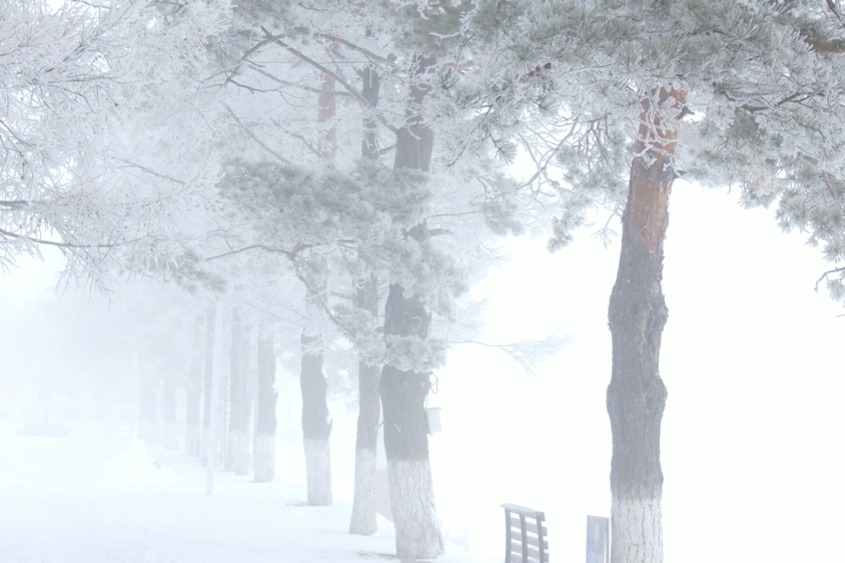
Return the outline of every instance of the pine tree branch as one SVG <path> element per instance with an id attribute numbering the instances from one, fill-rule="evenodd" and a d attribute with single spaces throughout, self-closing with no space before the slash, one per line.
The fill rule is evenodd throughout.
<path id="1" fill-rule="evenodd" d="M 126 159 L 120 159 L 127 167 L 136 168 L 153 176 L 170 181 L 179 185 L 186 186 L 187 184 L 186 182 L 177 178 L 168 175 L 163 173 L 158 172 L 145 166 Z"/>
<path id="2" fill-rule="evenodd" d="M 822 274 L 817 280 L 814 287 L 815 292 L 819 290 L 819 286 L 822 282 L 827 280 L 831 275 L 838 274 L 845 272 L 845 266 L 841 267 L 837 267 L 827 271 Z"/>
<path id="3" fill-rule="evenodd" d="M 5 237 L 8 239 L 21 240 L 37 244 L 51 246 L 66 249 L 112 249 L 127 243 L 137 242 L 141 239 L 134 239 L 118 243 L 83 244 L 48 240 L 12 232 L 4 229 L 0 229 L 0 236 Z"/>
<path id="4" fill-rule="evenodd" d="M 253 250 L 262 250 L 270 253 L 281 254 L 292 260 L 296 258 L 297 254 L 313 246 L 311 245 L 298 244 L 293 250 L 288 250 L 261 244 L 253 244 L 247 246 L 204 258 L 204 261 L 208 262 L 236 255 Z"/>
<path id="5" fill-rule="evenodd" d="M 283 35 L 279 35 L 275 36 L 262 25 L 261 30 L 265 33 L 266 39 L 261 43 L 272 42 L 280 46 L 288 51 L 298 58 L 331 77 L 338 83 L 342 85 L 347 92 L 354 98 L 365 107 L 372 111 L 373 116 L 383 125 L 393 133 L 398 134 L 399 130 L 388 122 L 365 97 L 360 94 L 355 88 L 339 75 L 282 40 Z"/>
<path id="6" fill-rule="evenodd" d="M 28 207 L 32 202 L 25 200 L 5 200 L 0 202 L 0 207 L 8 209 L 18 209 Z"/>
<path id="7" fill-rule="evenodd" d="M 337 43 L 365 55 L 370 61 L 388 65 L 392 67 L 396 67 L 395 59 L 392 57 L 384 57 L 341 37 L 326 33 L 316 33 L 315 37 Z"/>
<path id="8" fill-rule="evenodd" d="M 270 147 L 253 133 L 240 119 L 231 108 L 228 104 L 224 104 L 225 109 L 233 119 L 238 126 L 254 141 L 263 149 L 278 160 L 287 165 L 292 165 L 292 163 L 282 155 Z"/>
<path id="9" fill-rule="evenodd" d="M 256 72 L 281 85 L 300 89 L 309 92 L 327 96 L 344 97 L 351 97 L 350 93 L 346 91 L 327 91 L 320 88 L 299 84 L 281 79 L 269 72 L 260 68 L 256 64 L 251 64 L 251 69 Z M 255 89 L 245 85 L 244 87 L 260 92 L 278 92 L 280 89 Z"/>
<path id="10" fill-rule="evenodd" d="M 822 54 L 845 54 L 845 40 L 841 39 L 824 41 L 805 39 L 805 40 L 811 47 L 814 52 Z"/>

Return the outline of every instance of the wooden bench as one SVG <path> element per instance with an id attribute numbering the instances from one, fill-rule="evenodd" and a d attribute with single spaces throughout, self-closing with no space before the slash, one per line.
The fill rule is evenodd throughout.
<path id="1" fill-rule="evenodd" d="M 505 509 L 506 529 L 506 563 L 548 563 L 548 544 L 545 517 L 544 512 L 512 504 L 500 505 Z"/>

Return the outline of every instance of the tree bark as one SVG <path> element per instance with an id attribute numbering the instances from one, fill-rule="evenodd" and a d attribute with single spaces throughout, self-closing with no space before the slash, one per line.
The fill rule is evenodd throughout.
<path id="1" fill-rule="evenodd" d="M 247 384 L 248 372 L 248 358 L 245 352 L 248 345 L 248 339 L 245 328 L 245 324 L 237 308 L 232 308 L 232 331 L 229 384 L 230 418 L 230 428 L 228 436 L 228 443 L 226 469 L 233 470 L 236 475 L 248 475 L 250 468 L 249 443 L 248 439 L 250 410 Z"/>
<path id="2" fill-rule="evenodd" d="M 139 438 L 149 445 L 158 445 L 161 441 L 161 430 L 159 422 L 159 405 L 158 392 L 157 388 L 159 384 L 158 378 L 146 373 L 141 376 L 139 395 Z"/>
<path id="3" fill-rule="evenodd" d="M 203 433 L 201 453 L 202 465 L 206 465 L 209 459 L 210 447 L 210 429 L 212 417 L 212 409 L 213 397 L 212 392 L 214 380 L 214 353 L 215 321 L 216 317 L 214 307 L 209 307 L 206 314 L 206 326 L 205 355 L 203 367 Z"/>
<path id="4" fill-rule="evenodd" d="M 380 369 L 359 360 L 358 367 L 359 413 L 357 424 L 354 495 L 349 533 L 363 535 L 370 535 L 377 532 L 376 471 L 378 428 L 380 417 L 380 404 L 378 384 Z M 355 295 L 355 305 L 371 314 L 374 319 L 378 319 L 378 282 L 374 273 L 358 282 Z M 378 157 L 376 121 L 368 116 L 363 123 L 362 155 L 365 159 L 374 160 Z M 362 74 L 362 97 L 375 108 L 379 99 L 380 77 L 373 67 L 367 67 Z"/>
<path id="5" fill-rule="evenodd" d="M 332 501 L 331 478 L 331 465 L 329 443 L 332 426 L 327 400 L 327 383 L 323 370 L 323 342 L 317 318 L 321 312 L 318 302 L 326 297 L 325 259 L 318 258 L 313 260 L 307 274 L 306 303 L 307 319 L 313 326 L 308 326 L 302 331 L 301 342 L 302 351 L 301 362 L 302 424 L 306 467 L 307 489 L 307 503 L 313 505 L 330 505 Z"/>
<path id="6" fill-rule="evenodd" d="M 202 393 L 202 351 L 200 333 L 201 328 L 199 318 L 195 322 L 195 331 L 193 345 L 193 352 L 189 370 L 186 394 L 185 427 L 185 454 L 191 457 L 200 457 L 201 429 Z"/>
<path id="7" fill-rule="evenodd" d="M 361 361 L 358 366 L 359 390 L 359 413 L 357 425 L 354 494 L 352 515 L 350 525 L 350 534 L 370 535 L 377 532 L 376 480 L 376 469 L 378 430 L 380 415 L 379 384 L 380 369 Z"/>
<path id="8" fill-rule="evenodd" d="M 270 482 L 274 480 L 276 451 L 275 444 L 277 422 L 275 413 L 278 394 L 275 389 L 275 356 L 272 333 L 261 327 L 259 334 L 257 352 L 258 374 L 257 407 L 254 452 L 254 477 L 256 482 Z"/>
<path id="9" fill-rule="evenodd" d="M 663 555 L 661 502 L 663 477 L 660 461 L 660 433 L 667 392 L 659 373 L 659 356 L 662 334 L 668 315 L 662 289 L 663 246 L 668 220 L 668 202 L 675 175 L 672 165 L 677 136 L 676 129 L 667 125 L 658 108 L 669 104 L 679 116 L 684 98 L 683 91 L 659 89 L 643 101 L 638 138 L 634 146 L 635 154 L 631 167 L 628 198 L 623 217 L 622 243 L 617 278 L 610 297 L 609 324 L 612 336 L 612 376 L 607 392 L 607 408 L 610 418 L 613 443 L 611 478 L 612 563 L 662 563 Z"/>
<path id="10" fill-rule="evenodd" d="M 380 381 L 380 393 L 384 415 L 384 440 L 388 466 L 388 476 L 391 499 L 391 508 L 395 523 L 397 556 L 401 559 L 433 559 L 443 554 L 444 544 L 435 507 L 429 456 L 425 400 L 430 388 L 429 374 L 402 370 L 390 365 L 384 365 Z M 421 112 L 421 106 L 428 92 L 426 75 L 435 61 L 427 58 L 418 58 L 406 114 L 406 124 L 398 130 L 394 169 L 413 169 L 427 171 L 430 167 L 434 136 L 432 129 L 425 124 Z M 428 337 L 431 318 L 420 297 L 406 294 L 402 285 L 394 282 L 390 284 L 385 310 L 384 331 L 386 336 L 413 336 L 423 339 Z M 423 245 L 427 240 L 426 225 L 421 223 L 408 234 Z"/>
<path id="11" fill-rule="evenodd" d="M 172 375 L 166 375 L 163 383 L 162 406 L 162 415 L 164 426 L 163 444 L 166 449 L 175 450 L 179 450 L 179 441 L 177 433 L 176 414 L 176 383 Z"/>
<path id="12" fill-rule="evenodd" d="M 223 424 L 223 405 L 221 399 L 225 398 L 225 390 L 223 361 L 223 330 L 224 304 L 219 300 L 214 307 L 209 332 L 211 339 L 210 345 L 211 355 L 209 362 L 212 367 L 209 385 L 209 394 L 211 400 L 208 412 L 210 413 L 208 431 L 206 438 L 207 445 L 206 450 L 207 455 L 206 466 L 206 495 L 212 495 L 214 486 L 214 473 L 217 465 L 220 440 L 218 434 L 219 429 Z"/>
<path id="13" fill-rule="evenodd" d="M 332 504 L 330 445 L 329 441 L 332 425 L 327 402 L 327 383 L 323 370 L 323 350 L 322 333 L 317 320 L 322 314 L 320 303 L 325 304 L 328 296 L 327 279 L 328 266 L 325 257 L 313 256 L 306 271 L 306 317 L 313 326 L 304 328 L 301 339 L 302 351 L 301 384 L 303 407 L 302 416 L 307 485 L 307 503 L 313 505 L 328 505 Z M 320 160 L 326 162 L 334 161 L 336 152 L 336 127 L 329 122 L 336 116 L 335 79 L 324 73 L 321 93 L 318 98 L 318 121 L 324 128 L 321 133 L 320 148 Z"/>

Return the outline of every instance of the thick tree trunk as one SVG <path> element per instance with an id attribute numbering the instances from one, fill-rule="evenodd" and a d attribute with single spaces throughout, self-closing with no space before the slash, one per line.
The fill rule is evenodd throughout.
<path id="1" fill-rule="evenodd" d="M 384 365 L 380 380 L 380 393 L 384 415 L 384 438 L 387 460 L 391 508 L 395 523 L 397 556 L 401 559 L 433 559 L 443 554 L 444 544 L 435 507 L 429 456 L 425 400 L 430 388 L 429 374 L 401 370 L 389 365 Z M 433 132 L 424 122 L 420 109 L 428 91 L 426 74 L 434 61 L 430 59 L 418 59 L 406 114 L 406 124 L 398 130 L 394 169 L 413 169 L 427 171 L 430 167 L 434 136 Z M 418 296 L 407 295 L 401 284 L 391 283 L 385 308 L 384 331 L 386 336 L 395 336 L 427 338 L 431 319 L 430 315 Z M 422 244 L 428 243 L 425 223 L 414 228 L 409 235 Z"/>
<path id="2" fill-rule="evenodd" d="M 270 482 L 274 480 L 276 451 L 275 444 L 277 422 L 275 413 L 278 394 L 275 389 L 275 357 L 272 333 L 262 328 L 259 333 L 257 352 L 258 374 L 257 404 L 256 423 L 253 449 L 254 457 L 254 476 L 256 482 Z"/>
<path id="3" fill-rule="evenodd" d="M 371 535 L 377 531 L 376 477 L 376 463 L 380 404 L 378 384 L 380 369 L 359 360 L 358 369 L 359 411 L 357 426 L 353 507 L 350 524 L 350 534 Z M 369 312 L 374 319 L 378 319 L 378 282 L 374 273 L 357 284 L 355 299 L 356 306 Z M 363 120 L 364 136 L 362 142 L 362 157 L 374 161 L 378 155 L 376 121 L 370 117 Z M 362 95 L 373 107 L 377 106 L 379 98 L 380 78 L 375 69 L 368 67 L 362 74 Z"/>
<path id="4" fill-rule="evenodd" d="M 429 374 L 401 370 L 385 364 L 380 378 L 380 391 L 384 413 L 384 436 L 392 514 L 396 530 L 397 556 L 401 559 L 433 559 L 442 554 L 444 546 L 435 507 L 428 448 L 428 432 L 425 401 L 430 389 Z M 385 308 L 385 335 L 391 335 L 427 337 L 431 318 L 419 298 L 406 296 L 401 285 L 391 284 Z"/>
<path id="5" fill-rule="evenodd" d="M 612 377 L 607 392 L 607 407 L 611 424 L 613 447 L 611 474 L 612 563 L 663 563 L 661 504 L 663 477 L 660 461 L 660 431 L 667 393 L 659 372 L 659 356 L 662 334 L 668 315 L 662 291 L 663 246 L 668 219 L 668 203 L 674 176 L 672 161 L 676 146 L 676 131 L 666 125 L 656 108 L 668 103 L 680 113 L 684 92 L 661 90 L 643 102 L 639 135 L 631 168 L 628 199 L 623 218 L 623 229 L 619 268 L 609 305 L 609 324 L 612 335 Z"/>
<path id="6" fill-rule="evenodd" d="M 249 431 L 249 418 L 250 414 L 247 382 L 248 374 L 248 358 L 246 351 L 248 344 L 248 338 L 245 325 L 237 308 L 232 308 L 232 331 L 229 384 L 230 418 L 230 427 L 228 438 L 226 469 L 234 471 L 236 475 L 248 475 L 250 468 L 250 456 L 248 435 Z"/>
<path id="7" fill-rule="evenodd" d="M 199 457 L 201 450 L 201 421 L 202 399 L 202 347 L 198 344 L 202 341 L 199 335 L 201 322 L 197 319 L 195 328 L 196 332 L 193 344 L 193 352 L 189 370 L 186 397 L 185 424 L 185 454 L 192 457 Z"/>

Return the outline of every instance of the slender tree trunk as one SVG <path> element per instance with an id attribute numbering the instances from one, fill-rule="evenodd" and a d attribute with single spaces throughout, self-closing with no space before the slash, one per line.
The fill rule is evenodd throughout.
<path id="1" fill-rule="evenodd" d="M 210 431 L 212 416 L 213 391 L 214 375 L 214 352 L 215 324 L 216 316 L 214 307 L 209 307 L 206 316 L 206 325 L 205 356 L 203 368 L 203 427 L 202 450 L 202 464 L 207 465 L 212 446 L 210 436 Z"/>
<path id="2" fill-rule="evenodd" d="M 245 328 L 245 324 L 237 308 L 232 308 L 232 331 L 229 384 L 230 416 L 230 430 L 228 436 L 227 461 L 227 469 L 234 470 L 236 475 L 248 475 L 250 467 L 249 444 L 248 438 L 250 409 L 247 384 L 248 372 L 248 357 L 246 353 L 248 338 Z"/>
<path id="3" fill-rule="evenodd" d="M 659 354 L 663 329 L 668 317 L 662 289 L 663 246 L 668 219 L 668 203 L 674 176 L 672 161 L 676 146 L 676 133 L 673 127 L 668 127 L 655 109 L 669 102 L 680 113 L 684 92 L 662 89 L 653 93 L 657 100 L 647 99 L 643 102 L 639 135 L 631 168 L 628 199 L 623 216 L 623 229 L 619 268 L 609 305 L 609 324 L 612 335 L 612 376 L 607 392 L 607 407 L 611 423 L 613 446 L 611 477 L 612 563 L 663 563 L 663 553 L 661 504 L 663 477 L 660 461 L 660 433 L 667 392 L 659 373 Z"/>
<path id="4" fill-rule="evenodd" d="M 332 503 L 331 477 L 331 463 L 329 442 L 332 426 L 327 400 L 327 383 L 323 370 L 323 343 L 318 319 L 320 312 L 318 301 L 326 298 L 325 271 L 325 260 L 321 258 L 312 260 L 307 275 L 306 304 L 307 316 L 311 325 L 303 330 L 301 338 L 302 355 L 301 361 L 302 424 L 306 467 L 307 489 L 307 503 L 313 505 L 328 505 Z"/>
<path id="5" fill-rule="evenodd" d="M 139 399 L 139 438 L 146 443 L 150 445 L 158 445 L 161 441 L 161 430 L 159 422 L 158 378 L 145 373 L 141 377 Z"/>
<path id="6" fill-rule="evenodd" d="M 189 370 L 186 397 L 185 424 L 185 451 L 186 455 L 199 458 L 201 450 L 201 421 L 202 399 L 202 352 L 200 333 L 201 325 L 198 317 L 195 323 L 195 336 L 193 344 L 193 352 Z"/>
<path id="7" fill-rule="evenodd" d="M 216 415 L 217 426 L 215 429 L 215 438 L 214 442 L 216 450 L 215 458 L 218 466 L 225 469 L 228 453 L 230 424 L 229 413 L 229 372 L 221 365 L 221 374 L 214 376 L 219 378 L 215 384 L 216 391 L 217 395 L 216 400 L 217 410 Z M 219 338 L 223 338 L 222 331 Z"/>
<path id="8" fill-rule="evenodd" d="M 163 444 L 166 449 L 175 450 L 179 450 L 178 430 L 176 420 L 176 382 L 172 375 L 166 376 L 163 384 L 162 405 L 162 415 L 164 426 L 164 431 Z"/>
<path id="9" fill-rule="evenodd" d="M 206 450 L 208 456 L 206 464 L 206 495 L 212 495 L 214 486 L 214 472 L 219 460 L 218 454 L 220 450 L 219 445 L 218 429 L 223 421 L 220 399 L 225 395 L 219 391 L 225 390 L 223 360 L 223 335 L 224 307 L 222 302 L 218 301 L 214 306 L 210 332 L 210 340 L 211 356 L 208 363 L 212 366 L 209 384 L 211 401 L 208 412 L 210 413 L 208 431 L 206 439 L 209 445 Z"/>
<path id="10" fill-rule="evenodd" d="M 312 325 L 303 330 L 301 340 L 302 350 L 301 385 L 303 404 L 302 418 L 307 482 L 307 503 L 314 505 L 328 505 L 332 503 L 331 477 L 330 437 L 332 425 L 327 402 L 327 383 L 323 370 L 323 349 L 322 332 L 316 320 L 322 315 L 320 302 L 325 303 L 328 295 L 327 286 L 327 262 L 324 257 L 313 256 L 306 274 L 306 308 L 307 316 Z M 336 127 L 329 122 L 336 116 L 336 99 L 332 93 L 335 89 L 334 78 L 324 74 L 321 93 L 318 99 L 318 121 L 324 128 L 321 135 L 320 159 L 327 162 L 334 160 L 336 149 Z"/>
<path id="11" fill-rule="evenodd" d="M 377 366 L 372 366 L 363 361 L 358 363 L 359 412 L 357 426 L 353 507 L 350 524 L 350 534 L 371 535 L 377 531 L 376 477 L 376 469 L 378 430 L 380 415 L 380 403 L 378 385 L 380 370 Z M 378 315 L 378 282 L 374 274 L 357 282 L 355 301 L 356 306 L 369 312 L 377 323 Z M 375 161 L 378 155 L 376 121 L 368 117 L 364 122 L 364 137 L 362 141 L 362 157 Z M 374 107 L 378 105 L 380 81 L 378 73 L 372 67 L 368 67 L 362 74 L 363 81 L 362 96 Z"/>
<path id="12" fill-rule="evenodd" d="M 276 451 L 275 445 L 277 421 L 275 412 L 278 394 L 275 388 L 275 357 L 272 333 L 262 327 L 259 333 L 257 352 L 258 376 L 256 427 L 255 431 L 254 454 L 254 473 L 256 482 L 270 482 L 274 480 Z"/>
<path id="13" fill-rule="evenodd" d="M 429 374 L 402 370 L 390 365 L 384 365 L 380 380 L 380 393 L 384 415 L 384 437 L 392 511 L 396 532 L 397 556 L 401 559 L 434 559 L 443 553 L 444 545 L 435 507 L 429 457 L 425 400 L 430 388 Z M 427 171 L 430 165 L 434 138 L 433 132 L 424 122 L 419 110 L 428 91 L 425 75 L 434 61 L 420 58 L 417 62 L 407 113 L 406 125 L 398 130 L 394 169 L 405 168 Z M 395 336 L 427 338 L 431 320 L 430 315 L 418 296 L 406 294 L 401 284 L 393 282 L 390 286 L 385 309 L 384 332 L 386 336 Z M 409 235 L 422 244 L 428 243 L 425 223 L 414 228 Z"/>
<path id="14" fill-rule="evenodd" d="M 349 533 L 363 535 L 371 535 L 377 531 L 377 516 L 376 487 L 378 426 L 380 417 L 379 382 L 380 369 L 359 360 L 358 368 L 359 388 L 359 414 L 357 424 L 354 491 L 353 504 Z"/>

